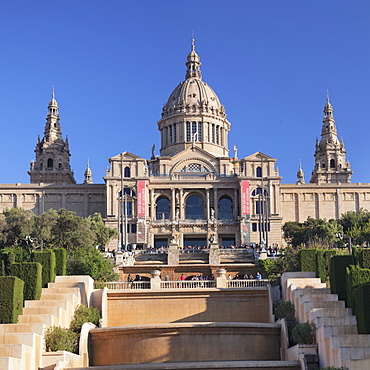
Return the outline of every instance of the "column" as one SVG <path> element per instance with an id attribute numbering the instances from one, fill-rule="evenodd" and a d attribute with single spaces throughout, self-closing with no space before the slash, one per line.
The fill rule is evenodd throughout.
<path id="1" fill-rule="evenodd" d="M 218 189 L 216 188 L 214 188 L 214 205 L 215 217 L 217 221 L 219 217 L 218 214 Z"/>
<path id="2" fill-rule="evenodd" d="M 340 219 L 342 212 L 342 198 L 341 200 L 342 192 L 341 194 L 340 189 L 336 189 L 336 206 L 335 208 L 336 212 L 335 217 L 337 220 Z"/>
<path id="3" fill-rule="evenodd" d="M 238 190 L 235 188 L 234 187 L 234 191 L 233 208 L 233 219 L 236 220 L 238 219 L 238 210 L 237 201 L 238 197 L 237 194 Z M 241 200 L 241 197 L 240 198 Z"/>
<path id="4" fill-rule="evenodd" d="M 179 194 L 179 204 L 180 202 L 179 207 L 180 207 L 179 212 L 179 218 L 183 220 L 184 218 L 185 220 L 185 213 L 183 207 L 183 190 L 181 187 L 179 190 L 178 188 Z"/>
<path id="5" fill-rule="evenodd" d="M 209 190 L 207 187 L 206 192 L 206 219 L 209 220 L 210 218 L 210 197 Z"/>
<path id="6" fill-rule="evenodd" d="M 171 219 L 174 220 L 176 219 L 176 189 L 174 188 L 171 189 L 172 194 L 171 207 Z"/>

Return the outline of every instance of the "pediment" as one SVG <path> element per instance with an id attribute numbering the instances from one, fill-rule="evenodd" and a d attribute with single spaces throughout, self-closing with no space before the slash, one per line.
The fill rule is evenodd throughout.
<path id="1" fill-rule="evenodd" d="M 126 151 L 108 159 L 111 161 L 127 161 L 144 160 L 145 162 L 145 159 L 135 155 L 127 151 Z"/>
<path id="2" fill-rule="evenodd" d="M 243 158 L 243 160 L 248 161 L 272 161 L 276 162 L 276 159 L 269 156 L 261 152 L 257 152 L 255 153 Z"/>

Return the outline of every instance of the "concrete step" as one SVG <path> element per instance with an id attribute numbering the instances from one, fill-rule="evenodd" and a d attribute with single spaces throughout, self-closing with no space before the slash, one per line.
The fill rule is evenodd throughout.
<path id="1" fill-rule="evenodd" d="M 351 360 L 362 360 L 370 357 L 370 346 L 353 347 L 351 346 L 342 346 L 332 350 L 332 358 L 333 360 L 330 365 L 333 366 L 337 367 L 341 367 L 343 362 Z"/>
<path id="2" fill-rule="evenodd" d="M 332 349 L 340 347 L 356 347 L 369 346 L 370 348 L 370 335 L 360 334 L 356 334 L 358 335 L 333 335 L 325 339 Z"/>
<path id="3" fill-rule="evenodd" d="M 313 321 L 316 317 L 338 317 L 353 316 L 351 308 L 333 308 L 318 307 L 311 309 L 309 312 L 309 321 Z"/>
<path id="4" fill-rule="evenodd" d="M 20 358 L 8 357 L 0 357 L 0 369 L 5 370 L 23 370 L 21 366 L 22 362 Z"/>
<path id="5" fill-rule="evenodd" d="M 0 344 L 0 358 L 5 357 L 9 357 L 19 359 L 19 369 L 24 370 L 36 370 L 34 358 L 33 353 L 33 349 L 29 346 L 22 344 Z M 11 367 L 9 370 L 13 370 Z"/>
<path id="6" fill-rule="evenodd" d="M 299 315 L 298 319 L 300 322 L 304 322 L 309 321 L 311 317 L 310 312 L 313 309 L 322 308 L 326 308 L 331 310 L 340 309 L 345 309 L 345 302 L 343 301 L 313 301 L 311 302 L 305 302 L 300 305 L 298 310 L 300 317 Z"/>
<path id="7" fill-rule="evenodd" d="M 1 324 L 0 327 L 0 334 L 15 333 L 28 333 L 30 332 L 43 336 L 46 329 L 46 325 L 42 323 L 16 323 L 14 324 Z"/>
<path id="8" fill-rule="evenodd" d="M 19 315 L 18 318 L 18 323 L 42 323 L 48 326 L 58 326 L 59 324 L 59 318 L 53 315 L 49 314 L 37 314 L 35 315 Z"/>
<path id="9" fill-rule="evenodd" d="M 316 324 L 316 328 L 320 328 L 322 326 L 327 326 L 325 325 L 332 326 L 336 326 L 334 325 L 343 326 L 341 325 L 347 326 L 347 325 L 351 326 L 355 326 L 357 331 L 357 324 L 356 317 L 353 315 L 344 315 L 346 316 L 334 317 L 315 317 L 312 321 Z"/>
<path id="10" fill-rule="evenodd" d="M 299 361 L 220 361 L 218 362 L 194 362 L 172 363 L 167 362 L 163 363 L 138 364 L 130 365 L 121 365 L 99 366 L 92 366 L 84 368 L 70 368 L 67 370 L 140 370 L 138 369 L 147 370 L 162 370 L 166 369 L 169 370 L 200 369 L 204 370 L 219 369 L 230 369 L 267 370 L 271 369 L 276 370 L 302 370 Z"/>
<path id="11" fill-rule="evenodd" d="M 326 325 L 324 326 L 319 327 L 321 328 L 316 328 L 317 333 L 325 338 L 327 338 L 334 335 L 358 335 L 357 329 L 357 325 Z"/>
<path id="12" fill-rule="evenodd" d="M 354 360 L 348 360 L 343 362 L 342 365 L 348 369 L 355 370 L 366 370 L 370 369 L 370 358 L 366 358 L 368 359 Z"/>

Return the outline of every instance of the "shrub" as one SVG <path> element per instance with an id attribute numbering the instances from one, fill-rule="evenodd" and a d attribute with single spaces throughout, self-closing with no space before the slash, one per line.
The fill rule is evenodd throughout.
<path id="1" fill-rule="evenodd" d="M 292 331 L 292 338 L 293 343 L 298 344 L 314 344 L 316 341 L 316 328 L 314 323 L 308 322 L 304 322 L 306 323 L 297 323 L 294 327 Z"/>
<path id="2" fill-rule="evenodd" d="M 353 297 L 354 307 L 356 307 L 356 312 L 355 312 L 357 324 L 358 334 L 370 334 L 370 318 L 368 312 L 370 305 L 370 283 L 366 283 L 354 289 L 353 293 Z"/>
<path id="3" fill-rule="evenodd" d="M 316 276 L 320 278 L 322 283 L 326 283 L 328 281 L 330 274 L 330 261 L 333 256 L 337 254 L 337 250 L 329 250 L 319 249 L 321 250 L 317 250 L 316 257 L 316 268 L 317 266 Z"/>
<path id="4" fill-rule="evenodd" d="M 330 263 L 330 286 L 332 294 L 338 294 L 339 300 L 343 300 L 347 301 L 346 282 L 346 268 L 350 265 L 354 264 L 354 260 L 352 255 L 336 255 L 331 258 Z"/>
<path id="5" fill-rule="evenodd" d="M 300 270 L 308 272 L 312 271 L 316 272 L 317 268 L 316 267 L 316 249 L 303 249 L 299 251 L 299 256 Z"/>
<path id="6" fill-rule="evenodd" d="M 70 325 L 70 329 L 76 333 L 80 333 L 81 331 L 82 325 L 86 322 L 90 322 L 97 326 L 99 325 L 99 321 L 101 317 L 98 309 L 93 307 L 88 307 L 81 305 L 76 309 L 72 320 Z"/>
<path id="7" fill-rule="evenodd" d="M 11 266 L 12 275 L 16 276 L 22 280 L 23 280 L 25 284 L 24 289 L 24 300 L 36 300 L 40 299 L 41 294 L 42 290 L 42 267 L 40 263 L 36 262 L 26 262 L 24 263 L 13 263 Z"/>
<path id="8" fill-rule="evenodd" d="M 33 252 L 32 257 L 33 261 L 41 263 L 42 267 L 42 286 L 47 287 L 48 282 L 54 282 L 55 278 L 55 253 L 51 250 L 48 250 L 44 251 L 39 251 Z"/>
<path id="9" fill-rule="evenodd" d="M 4 277 L 0 277 L 0 324 L 9 323 L 17 323 L 18 319 L 18 315 L 22 315 L 23 303 L 23 297 L 24 282 L 17 277 L 11 276 L 6 276 Z"/>
<path id="10" fill-rule="evenodd" d="M 59 326 L 52 326 L 47 329 L 45 335 L 45 341 L 46 351 L 49 352 L 62 351 L 66 351 L 74 353 L 78 353 L 78 348 L 79 334 L 67 328 L 63 328 Z"/>
<path id="11" fill-rule="evenodd" d="M 291 301 L 279 301 L 279 302 L 274 308 L 274 312 L 276 320 L 277 319 L 285 318 L 288 321 L 294 321 L 295 319 L 295 308 Z"/>
<path id="12" fill-rule="evenodd" d="M 62 276 L 66 275 L 66 249 L 62 248 L 55 248 L 57 249 L 53 249 L 53 251 L 55 254 L 56 265 L 55 266 L 55 275 Z"/>

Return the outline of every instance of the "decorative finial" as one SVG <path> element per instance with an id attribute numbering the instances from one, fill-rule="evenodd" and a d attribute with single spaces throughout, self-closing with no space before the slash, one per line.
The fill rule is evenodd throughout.
<path id="1" fill-rule="evenodd" d="M 326 95 L 326 101 L 329 102 L 330 102 L 329 91 L 327 88 Z"/>
<path id="2" fill-rule="evenodd" d="M 299 169 L 302 169 L 301 159 L 299 159 Z"/>
<path id="3" fill-rule="evenodd" d="M 191 41 L 192 41 L 192 51 L 195 51 L 195 40 L 193 37 Z"/>
<path id="4" fill-rule="evenodd" d="M 52 99 L 54 99 L 55 98 L 54 85 L 52 87 Z"/>

